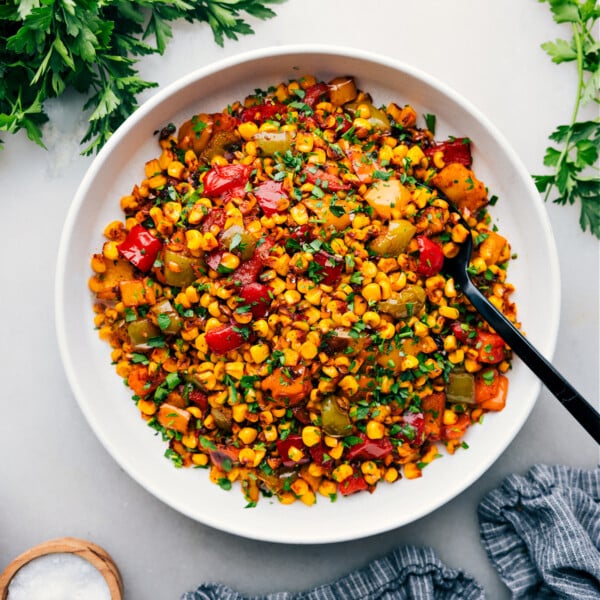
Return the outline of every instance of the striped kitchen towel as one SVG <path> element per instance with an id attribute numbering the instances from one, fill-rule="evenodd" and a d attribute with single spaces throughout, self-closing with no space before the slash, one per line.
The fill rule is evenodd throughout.
<path id="1" fill-rule="evenodd" d="M 224 585 L 215 583 L 202 585 L 194 591 L 184 594 L 180 600 L 484 600 L 483 590 L 473 579 L 461 571 L 448 568 L 439 560 L 431 549 L 406 546 L 397 549 L 385 556 L 375 560 L 362 569 L 354 571 L 332 583 L 299 593 L 279 592 L 261 596 L 245 596 Z"/>
<path id="2" fill-rule="evenodd" d="M 514 599 L 545 599 L 600 600 L 600 469 L 584 470 L 563 466 L 534 465 L 526 476 L 512 475 L 505 479 L 501 486 L 486 495 L 479 507 L 480 532 L 482 542 L 494 567 L 510 590 Z"/>

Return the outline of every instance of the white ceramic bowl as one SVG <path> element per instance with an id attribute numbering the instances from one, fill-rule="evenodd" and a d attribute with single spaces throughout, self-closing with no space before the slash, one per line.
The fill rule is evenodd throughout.
<path id="1" fill-rule="evenodd" d="M 87 286 L 90 255 L 101 247 L 103 227 L 112 220 L 122 218 L 118 200 L 143 178 L 143 164 L 159 154 L 154 132 L 170 122 L 179 124 L 197 112 L 215 112 L 255 90 L 309 73 L 325 81 L 337 75 L 354 75 L 362 89 L 370 91 L 378 105 L 394 99 L 398 104 L 411 103 L 420 115 L 427 112 L 437 116 L 436 137 L 467 136 L 473 141 L 474 167 L 477 174 L 500 200 L 491 210 L 503 234 L 507 236 L 519 258 L 509 268 L 509 278 L 516 286 L 515 298 L 527 337 L 548 357 L 554 352 L 559 316 L 559 280 L 557 256 L 547 216 L 535 187 L 517 156 L 490 122 L 466 100 L 431 77 L 408 65 L 360 51 L 319 46 L 296 46 L 261 50 L 234 57 L 192 73 L 157 93 L 132 115 L 98 154 L 82 182 L 66 220 L 58 258 L 56 296 L 56 316 L 59 345 L 67 376 L 78 402 L 93 431 L 120 466 L 151 493 L 183 514 L 213 527 L 250 538 L 289 543 L 325 543 L 359 538 L 396 528 L 428 514 L 462 492 L 491 466 L 519 431 L 532 410 L 541 384 L 517 358 L 511 371 L 508 403 L 505 411 L 487 416 L 483 425 L 471 427 L 466 437 L 470 449 L 431 463 L 420 479 L 379 486 L 374 494 L 361 493 L 332 503 L 322 497 L 310 508 L 299 502 L 285 507 L 272 499 L 262 498 L 255 509 L 248 509 L 238 487 L 228 493 L 209 482 L 206 470 L 176 469 L 163 455 L 166 445 L 141 420 L 129 392 L 110 364 L 109 345 L 99 340 L 93 325 L 92 298 Z"/>

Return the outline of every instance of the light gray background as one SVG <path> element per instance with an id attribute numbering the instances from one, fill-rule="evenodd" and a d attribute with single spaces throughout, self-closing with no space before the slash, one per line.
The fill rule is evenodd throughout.
<path id="1" fill-rule="evenodd" d="M 543 390 L 529 421 L 510 447 L 487 474 L 452 502 L 409 526 L 363 540 L 320 546 L 289 546 L 250 541 L 217 531 L 183 517 L 151 496 L 117 466 L 90 431 L 67 384 L 58 353 L 53 318 L 54 268 L 62 225 L 71 200 L 91 160 L 79 156 L 77 142 L 83 132 L 77 97 L 49 107 L 54 120 L 46 130 L 48 152 L 35 147 L 22 136 L 2 136 L 7 145 L 0 155 L 2 291 L 0 295 L 0 370 L 2 377 L 0 432 L 0 571 L 19 553 L 47 539 L 68 535 L 89 539 L 109 550 L 121 569 L 128 600 L 174 600 L 203 581 L 222 581 L 249 595 L 279 590 L 299 591 L 332 580 L 401 544 L 431 545 L 447 565 L 468 571 L 482 583 L 491 599 L 509 598 L 508 592 L 492 569 L 479 542 L 476 508 L 483 495 L 513 472 L 524 473 L 534 463 L 562 463 L 591 469 L 598 464 L 598 448 L 547 391 Z M 253 22 L 256 34 L 217 48 L 207 27 L 180 23 L 164 57 L 147 57 L 138 65 L 142 76 L 164 85 L 198 67 L 245 50 L 291 43 L 317 42 L 352 46 L 385 54 L 430 72 L 473 102 L 505 135 L 530 172 L 540 172 L 549 132 L 570 119 L 576 82 L 573 65 L 555 66 L 539 47 L 544 41 L 569 36 L 569 29 L 553 23 L 547 5 L 533 0 L 466 0 L 374 1 L 291 0 L 274 8 L 279 16 L 267 22 Z M 578 228 L 579 208 L 546 205 L 556 237 L 562 275 L 562 310 L 555 364 L 585 396 L 597 402 L 599 353 L 598 310 L 599 244 Z"/>

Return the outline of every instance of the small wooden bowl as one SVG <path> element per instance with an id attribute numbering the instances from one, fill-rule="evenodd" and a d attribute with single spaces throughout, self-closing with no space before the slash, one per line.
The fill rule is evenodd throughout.
<path id="1" fill-rule="evenodd" d="M 99 571 L 106 581 L 112 600 L 123 600 L 123 585 L 120 573 L 111 556 L 102 548 L 88 541 L 69 537 L 65 537 L 47 541 L 29 549 L 12 561 L 0 575 L 0 600 L 7 600 L 9 584 L 19 569 L 31 561 L 44 555 L 56 553 L 69 553 L 74 554 L 88 561 Z"/>

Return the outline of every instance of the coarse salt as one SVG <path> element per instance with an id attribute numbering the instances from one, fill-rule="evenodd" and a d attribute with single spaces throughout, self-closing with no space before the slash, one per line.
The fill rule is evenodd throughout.
<path id="1" fill-rule="evenodd" d="M 110 590 L 102 574 L 88 561 L 74 554 L 68 553 L 53 553 L 33 559 L 18 570 L 9 584 L 7 600 L 111 600 Z"/>

